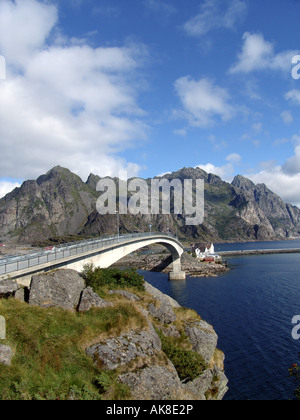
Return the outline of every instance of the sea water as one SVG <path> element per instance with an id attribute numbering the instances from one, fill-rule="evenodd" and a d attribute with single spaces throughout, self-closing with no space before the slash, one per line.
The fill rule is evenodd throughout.
<path id="1" fill-rule="evenodd" d="M 228 258 L 230 271 L 217 277 L 205 278 L 197 278 L 187 277 L 186 281 L 169 281 L 167 274 L 140 271 L 148 282 L 177 300 L 181 306 L 195 309 L 203 319 L 212 324 L 219 338 L 218 346 L 225 354 L 225 373 L 229 380 L 229 390 L 225 397 L 226 400 L 288 400 L 294 398 L 293 392 L 296 386 L 288 371 L 292 364 L 299 362 L 300 342 L 292 337 L 293 324 L 292 320 L 295 315 L 300 315 L 300 254 L 280 254 L 274 255 L 245 256 Z M 285 241 L 279 242 L 216 245 L 216 251 L 226 250 L 300 248 L 300 241 Z"/>

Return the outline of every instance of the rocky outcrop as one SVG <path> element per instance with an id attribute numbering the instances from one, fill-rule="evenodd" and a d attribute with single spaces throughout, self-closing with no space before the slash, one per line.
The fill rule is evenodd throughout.
<path id="1" fill-rule="evenodd" d="M 79 298 L 78 312 L 86 312 L 90 310 L 92 308 L 102 308 L 110 306 L 112 306 L 112 304 L 99 297 L 93 290 L 91 287 L 86 287 L 82 292 L 80 300 Z"/>
<path id="2" fill-rule="evenodd" d="M 155 366 L 147 367 L 134 373 L 128 373 L 120 375 L 119 378 L 120 382 L 126 385 L 133 390 L 135 398 L 138 400 L 179 400 L 186 399 L 187 394 L 182 387 L 182 385 L 175 368 L 170 362 L 167 366 Z"/>
<path id="3" fill-rule="evenodd" d="M 104 342 L 94 345 L 86 349 L 86 354 L 92 357 L 96 365 L 100 368 L 111 370 L 113 370 L 119 367 L 127 364 L 138 357 L 145 358 L 157 354 L 161 349 L 161 343 L 159 338 L 153 328 L 148 331 L 131 331 L 120 336 L 109 339 Z"/>
<path id="4" fill-rule="evenodd" d="M 217 347 L 218 338 L 212 326 L 200 319 L 196 320 L 185 319 L 181 331 L 177 325 L 180 321 L 176 314 L 176 310 L 181 308 L 177 302 L 149 284 L 145 283 L 146 292 L 152 297 L 153 303 L 139 308 L 147 320 L 148 330 L 134 330 L 102 341 L 87 348 L 86 352 L 93 360 L 96 366 L 109 370 L 121 369 L 118 380 L 129 387 L 133 398 L 137 400 L 205 400 L 209 399 L 222 400 L 227 391 L 228 380 L 224 372 L 224 355 Z M 153 326 L 165 336 L 174 337 L 180 339 L 183 335 L 187 336 L 192 350 L 203 357 L 206 367 L 200 376 L 192 380 L 182 381 L 172 361 L 164 354 L 161 340 Z M 124 294 L 124 298 L 131 300 L 131 296 Z"/>
<path id="5" fill-rule="evenodd" d="M 169 305 L 174 308 L 179 308 L 180 306 L 177 301 L 172 298 L 169 296 L 163 293 L 149 283 L 145 282 L 145 290 L 151 295 L 158 301 L 159 301 L 161 305 Z"/>
<path id="6" fill-rule="evenodd" d="M 186 326 L 185 331 L 191 342 L 193 346 L 193 349 L 203 356 L 206 363 L 208 364 L 211 360 L 214 354 L 217 345 L 218 339 L 217 335 L 212 327 L 204 321 L 200 320 L 195 322 L 188 323 Z"/>
<path id="7" fill-rule="evenodd" d="M 93 290 L 91 287 L 86 287 L 85 282 L 82 277 L 77 271 L 68 269 L 57 270 L 46 273 L 37 274 L 32 276 L 32 278 L 29 290 L 29 304 L 31 305 L 43 307 L 59 307 L 66 310 L 85 312 L 89 311 L 92 308 L 102 308 L 112 306 L 112 304 L 99 297 Z"/>
<path id="8" fill-rule="evenodd" d="M 149 313 L 161 323 L 164 324 L 170 324 L 176 320 L 176 316 L 171 305 L 168 304 L 164 305 L 161 304 L 158 309 L 154 304 L 149 304 L 148 309 Z"/>
<path id="9" fill-rule="evenodd" d="M 145 292 L 140 291 L 136 294 L 127 290 L 116 290 L 108 292 L 109 300 L 104 300 L 97 295 L 91 287 L 86 287 L 81 275 L 73 270 L 58 270 L 33 276 L 29 290 L 29 304 L 45 308 L 58 307 L 73 311 L 87 312 L 93 307 L 103 310 L 108 307 L 113 309 L 114 302 L 133 305 L 139 316 L 138 326 L 125 328 L 124 332 L 108 336 L 101 331 L 97 340 L 85 346 L 86 355 L 90 357 L 98 370 L 109 370 L 117 372 L 117 380 L 129 388 L 133 399 L 138 400 L 219 400 L 223 398 L 227 390 L 228 381 L 224 373 L 224 355 L 217 347 L 218 338 L 212 326 L 205 322 L 193 311 L 182 308 L 176 301 L 145 282 Z M 11 347 L 0 345 L 0 363 L 10 365 L 12 357 Z M 191 362 L 196 370 L 184 372 Z"/>

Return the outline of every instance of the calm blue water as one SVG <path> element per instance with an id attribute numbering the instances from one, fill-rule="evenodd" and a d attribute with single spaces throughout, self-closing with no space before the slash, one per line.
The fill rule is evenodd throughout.
<path id="1" fill-rule="evenodd" d="M 300 352 L 300 341 L 293 340 L 291 333 L 293 328 L 292 319 L 295 315 L 300 315 L 300 254 L 247 256 L 228 258 L 230 272 L 214 278 L 188 278 L 184 281 L 169 282 L 167 274 L 141 271 L 149 283 L 176 299 L 183 306 L 196 310 L 202 318 L 213 325 L 219 337 L 218 347 L 225 353 L 225 372 L 229 380 L 229 391 L 226 395 L 225 400 L 282 400 L 294 398 L 293 392 L 295 384 L 288 374 L 288 368 L 294 363 L 298 362 L 298 352 Z M 268 242 L 263 243 L 216 245 L 216 250 L 294 248 L 300 248 L 300 241 Z"/>

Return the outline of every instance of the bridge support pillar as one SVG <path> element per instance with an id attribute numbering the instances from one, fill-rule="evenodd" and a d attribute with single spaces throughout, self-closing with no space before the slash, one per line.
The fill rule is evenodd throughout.
<path id="1" fill-rule="evenodd" d="M 185 280 L 186 278 L 186 273 L 182 271 L 176 273 L 174 272 L 169 273 L 169 280 Z"/>
<path id="2" fill-rule="evenodd" d="M 185 280 L 186 278 L 186 273 L 181 270 L 181 263 L 180 256 L 176 256 L 175 258 L 173 254 L 173 270 L 173 271 L 169 273 L 169 280 Z"/>

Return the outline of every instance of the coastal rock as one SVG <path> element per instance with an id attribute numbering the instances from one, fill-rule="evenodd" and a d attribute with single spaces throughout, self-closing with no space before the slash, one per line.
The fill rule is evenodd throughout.
<path id="1" fill-rule="evenodd" d="M 3 364 L 9 366 L 11 365 L 12 354 L 12 350 L 11 347 L 4 345 L 0 344 L 0 364 Z"/>
<path id="2" fill-rule="evenodd" d="M 124 374 L 119 376 L 119 381 L 128 386 L 131 390 L 132 395 L 134 395 L 137 400 L 179 400 L 186 396 L 174 366 L 171 363 L 167 366 L 153 366 L 138 370 L 137 372 Z"/>
<path id="3" fill-rule="evenodd" d="M 112 304 L 99 297 L 93 290 L 91 287 L 88 287 L 83 290 L 78 308 L 79 313 L 80 312 L 85 312 L 89 311 L 92 307 L 98 308 L 102 308 L 110 306 L 112 306 Z"/>
<path id="4" fill-rule="evenodd" d="M 153 356 L 161 350 L 161 341 L 153 328 L 148 331 L 131 331 L 118 337 L 111 338 L 105 341 L 92 346 L 86 349 L 86 354 L 92 357 L 96 365 L 100 368 L 111 370 L 113 370 L 119 367 L 127 364 L 138 357 L 146 357 Z"/>
<path id="5" fill-rule="evenodd" d="M 216 276 L 229 271 L 229 268 L 222 264 L 218 263 L 209 263 L 201 262 L 200 260 L 185 252 L 181 258 L 181 262 L 182 270 L 186 272 L 187 275 L 195 277 L 207 277 Z"/>
<path id="6" fill-rule="evenodd" d="M 139 293 L 140 298 L 131 292 L 119 290 L 115 291 L 131 301 L 138 313 L 145 317 L 144 327 L 140 329 L 135 328 L 114 336 L 112 331 L 108 339 L 93 338 L 85 350 L 86 354 L 92 358 L 97 368 L 101 370 L 113 370 L 118 369 L 118 381 L 130 388 L 132 397 L 136 400 L 205 400 L 212 399 L 219 400 L 223 398 L 227 390 L 227 379 L 223 371 L 224 367 L 224 360 L 223 353 L 216 348 L 218 338 L 212 326 L 203 321 L 193 312 L 186 310 L 176 311 L 180 306 L 176 301 L 149 284 L 145 282 L 146 294 Z M 70 310 L 88 311 L 92 307 L 105 307 L 112 304 L 102 299 L 89 287 L 85 287 L 84 281 L 78 273 L 73 270 L 58 270 L 33 276 L 29 293 L 29 304 L 45 307 L 55 306 Z M 178 368 L 176 362 L 163 345 L 153 325 L 160 329 L 162 335 L 174 337 L 171 344 L 182 349 L 182 339 L 184 339 L 184 345 L 192 348 L 203 356 L 208 366 L 201 376 L 189 382 L 181 381 L 174 365 Z M 7 365 L 11 364 L 12 352 L 10 347 L 0 345 L 0 362 Z"/>
<path id="7" fill-rule="evenodd" d="M 229 271 L 229 268 L 222 264 L 218 263 L 208 263 L 202 262 L 198 259 L 184 252 L 181 257 L 181 267 L 184 272 L 189 276 L 198 277 L 211 277 L 216 276 Z M 170 273 L 172 270 L 172 263 L 166 267 L 165 267 L 163 263 L 166 259 L 166 253 L 159 253 L 152 255 L 140 255 L 136 254 L 125 257 L 116 264 L 120 266 L 134 266 L 142 270 L 153 271 L 161 271 L 165 273 Z M 149 290 L 150 293 L 150 287 Z"/>
<path id="8" fill-rule="evenodd" d="M 176 320 L 176 316 L 171 305 L 170 304 L 166 304 L 166 305 L 161 304 L 159 308 L 152 304 L 148 305 L 148 310 L 152 316 L 159 320 L 162 324 L 169 324 L 175 321 Z"/>
<path id="9" fill-rule="evenodd" d="M 210 388 L 212 383 L 213 377 L 213 373 L 211 369 L 207 369 L 201 376 L 183 385 L 186 391 L 190 394 L 193 399 L 198 400 L 206 400 L 206 398 L 205 394 Z"/>
<path id="10" fill-rule="evenodd" d="M 204 321 L 200 320 L 202 321 L 198 321 L 190 323 L 186 326 L 185 331 L 191 342 L 193 346 L 193 350 L 197 352 L 202 355 L 206 363 L 209 364 L 214 354 L 216 347 L 217 347 L 218 337 L 213 328 L 213 327 Z"/>
<path id="11" fill-rule="evenodd" d="M 73 310 L 77 308 L 82 291 L 85 287 L 85 282 L 76 270 L 57 270 L 52 272 L 39 274 L 32 276 L 29 298 L 29 304 L 32 305 L 46 307 L 60 307 L 64 309 Z"/>
<path id="12" fill-rule="evenodd" d="M 195 400 L 223 400 L 224 396 L 228 390 L 227 383 L 228 385 L 228 380 L 223 371 L 217 369 L 208 369 L 199 377 L 194 380 L 187 383 L 188 384 L 183 384 L 185 391 L 189 393 L 190 397 Z"/>
<path id="13" fill-rule="evenodd" d="M 146 282 L 145 283 L 145 290 L 161 303 L 163 305 L 169 305 L 173 308 L 177 308 L 180 307 L 180 306 L 177 301 L 172 298 L 169 296 L 163 293 L 153 286 Z"/>
<path id="14" fill-rule="evenodd" d="M 218 391 L 217 395 L 215 397 L 216 399 L 221 400 L 223 399 L 228 390 L 229 389 L 227 385 L 228 383 L 228 379 L 222 370 L 221 370 L 217 368 L 214 373 L 217 377 L 218 379 L 213 384 L 215 389 L 219 390 Z"/>

